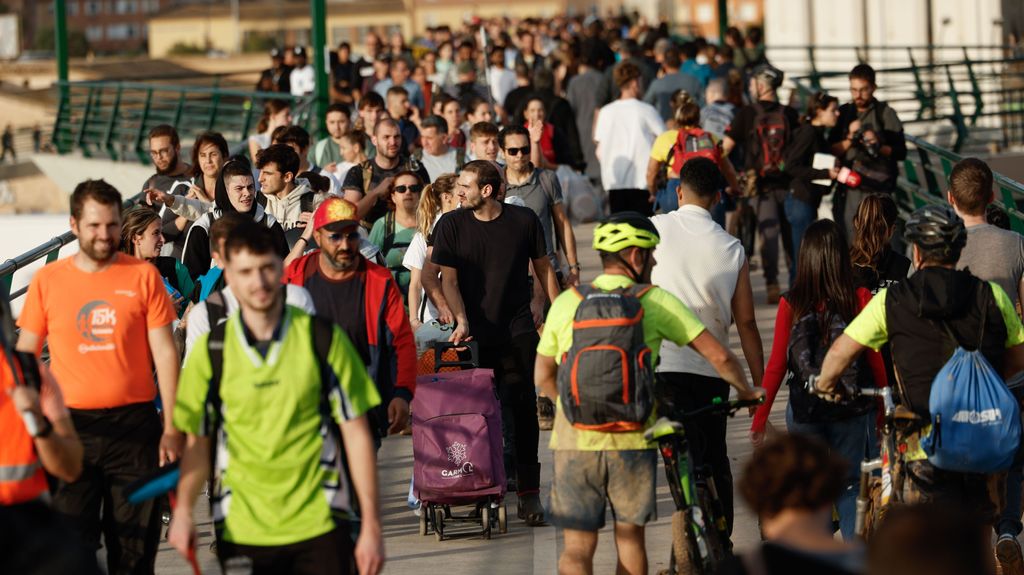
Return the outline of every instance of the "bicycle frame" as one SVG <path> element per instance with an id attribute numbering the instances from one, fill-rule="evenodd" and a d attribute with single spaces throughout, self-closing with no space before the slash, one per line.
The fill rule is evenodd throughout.
<path id="1" fill-rule="evenodd" d="M 722 530 L 722 537 L 727 536 L 724 532 L 724 518 L 712 479 L 699 472 L 691 466 L 692 459 L 689 448 L 689 443 L 683 430 L 658 438 L 660 452 L 664 461 L 670 489 L 677 511 L 685 511 L 688 528 L 692 534 L 704 569 L 712 569 L 714 560 L 706 540 L 706 531 L 709 527 Z M 698 482 L 706 484 L 716 509 L 708 511 L 718 516 L 705 519 L 705 512 L 701 507 L 697 495 Z M 707 519 L 711 520 L 710 526 Z"/>
<path id="2" fill-rule="evenodd" d="M 856 506 L 855 533 L 864 538 L 865 522 L 871 495 L 870 490 L 872 476 L 875 471 L 881 470 L 882 482 L 882 502 L 887 502 L 890 496 L 899 496 L 894 493 L 892 473 L 893 457 L 900 457 L 896 446 L 894 424 L 896 408 L 890 387 L 875 389 L 860 389 L 860 395 L 881 398 L 883 403 L 883 410 L 884 422 L 882 428 L 882 443 L 879 457 L 874 459 L 866 459 L 861 462 L 860 467 L 861 476 Z"/>

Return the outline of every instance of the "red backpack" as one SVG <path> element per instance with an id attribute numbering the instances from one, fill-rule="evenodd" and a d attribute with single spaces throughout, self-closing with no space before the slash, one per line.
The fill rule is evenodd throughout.
<path id="1" fill-rule="evenodd" d="M 758 147 L 754 154 L 754 167 L 760 176 L 773 176 L 781 174 L 785 167 L 783 152 L 790 136 L 790 128 L 786 119 L 784 106 L 776 105 L 770 112 L 759 102 L 753 105 L 756 111 L 753 129 L 754 141 Z"/>
<path id="2" fill-rule="evenodd" d="M 671 172 L 678 175 L 682 167 L 689 160 L 696 157 L 703 157 L 715 162 L 716 166 L 721 163 L 721 151 L 709 133 L 700 128 L 678 129 L 677 139 L 670 153 L 671 163 Z"/>

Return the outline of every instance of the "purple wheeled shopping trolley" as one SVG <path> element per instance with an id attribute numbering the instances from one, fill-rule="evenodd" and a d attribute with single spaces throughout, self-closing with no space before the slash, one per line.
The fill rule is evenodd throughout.
<path id="1" fill-rule="evenodd" d="M 492 527 L 497 526 L 499 534 L 507 532 L 507 512 L 503 501 L 506 491 L 506 478 L 503 461 L 501 409 L 495 390 L 492 370 L 478 368 L 478 350 L 475 342 L 466 342 L 458 346 L 469 348 L 469 361 L 442 362 L 442 352 L 454 346 L 447 343 L 435 344 L 435 374 L 417 376 L 415 397 L 412 403 L 414 472 L 414 492 L 421 502 L 420 535 L 426 535 L 431 528 L 440 542 L 445 536 L 445 522 L 459 521 L 479 524 L 484 539 L 489 539 Z M 461 505 L 474 507 L 468 515 L 453 515 L 451 507 Z M 440 372 L 445 367 L 471 368 Z"/>

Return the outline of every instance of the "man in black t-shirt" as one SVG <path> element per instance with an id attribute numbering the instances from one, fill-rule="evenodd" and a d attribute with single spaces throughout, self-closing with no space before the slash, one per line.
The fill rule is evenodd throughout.
<path id="1" fill-rule="evenodd" d="M 492 162 L 477 160 L 465 165 L 455 187 L 463 208 L 444 215 L 436 225 L 433 235 L 432 262 L 441 267 L 443 293 L 458 323 L 451 337 L 453 343 L 473 338 L 480 343 L 480 367 L 494 369 L 496 385 L 501 402 L 506 441 L 514 444 L 515 467 L 506 462 L 509 478 L 516 478 L 519 498 L 519 516 L 530 525 L 543 524 L 544 512 L 539 498 L 540 468 L 538 457 L 539 434 L 533 373 L 538 341 L 537 327 L 540 319 L 534 318 L 530 306 L 531 292 L 529 276 L 531 262 L 538 282 L 542 280 L 548 299 L 553 300 L 560 290 L 549 260 L 540 221 L 534 212 L 528 208 L 499 203 L 496 197 L 503 183 L 500 174 Z"/>
<path id="2" fill-rule="evenodd" d="M 779 234 L 787 254 L 792 252 L 789 226 L 784 213 L 783 204 L 789 192 L 789 177 L 781 170 L 781 162 L 790 134 L 798 125 L 798 116 L 795 110 L 778 102 L 777 90 L 783 79 L 783 72 L 769 65 L 762 65 L 755 69 L 751 81 L 751 95 L 756 103 L 739 110 L 727 130 L 722 143 L 722 154 L 726 157 L 740 144 L 747 154 L 746 163 L 748 177 L 756 177 L 756 194 L 751 203 L 756 212 L 761 245 L 760 251 L 769 305 L 778 303 L 781 290 L 778 279 L 779 263 Z"/>
<path id="3" fill-rule="evenodd" d="M 341 188 L 352 187 L 362 189 L 365 195 L 358 205 L 359 214 L 370 226 L 387 212 L 386 197 L 390 194 L 394 176 L 404 171 L 414 172 L 424 185 L 430 182 L 429 174 L 420 162 L 414 158 L 405 156 L 402 149 L 402 134 L 398 124 L 393 118 L 385 118 L 376 123 L 372 137 L 372 142 L 376 148 L 377 152 L 374 158 L 355 166 L 349 170 Z M 364 177 L 364 173 L 370 173 L 369 181 Z"/>

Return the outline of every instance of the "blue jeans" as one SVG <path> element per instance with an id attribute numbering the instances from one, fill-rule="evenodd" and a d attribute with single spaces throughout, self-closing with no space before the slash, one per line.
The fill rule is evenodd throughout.
<path id="1" fill-rule="evenodd" d="M 1022 484 L 1024 480 L 1020 463 L 1015 462 L 1007 474 L 1005 491 L 1006 501 L 996 526 L 997 535 L 1009 534 L 1017 537 L 1022 531 L 1021 513 L 1022 509 Z"/>
<path id="2" fill-rule="evenodd" d="M 797 267 L 797 259 L 802 238 L 807 229 L 817 218 L 817 210 L 810 204 L 796 198 L 789 192 L 784 202 L 784 209 L 786 217 L 789 222 L 792 240 L 792 247 L 791 260 L 793 264 L 790 268 L 790 284 L 792 287 Z"/>
<path id="3" fill-rule="evenodd" d="M 788 431 L 816 437 L 827 443 L 832 451 L 847 461 L 848 467 L 844 488 L 836 504 L 839 517 L 840 530 L 845 541 L 852 541 L 855 536 L 856 504 L 858 493 L 860 474 L 860 463 L 866 457 L 876 457 L 878 450 L 875 438 L 875 411 L 848 419 L 821 423 L 798 423 L 794 421 L 791 407 L 787 407 L 786 419 Z"/>
<path id="4" fill-rule="evenodd" d="M 680 181 L 678 178 L 672 178 L 667 180 L 665 188 L 660 189 L 656 194 L 656 208 L 663 213 L 668 213 L 676 210 L 679 206 L 677 191 Z"/>

